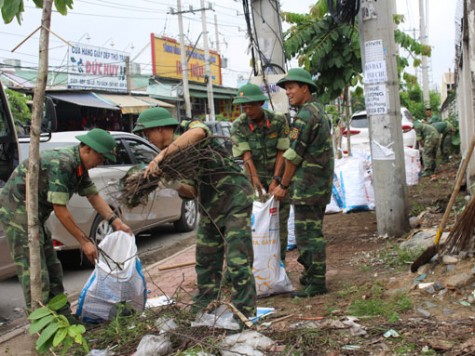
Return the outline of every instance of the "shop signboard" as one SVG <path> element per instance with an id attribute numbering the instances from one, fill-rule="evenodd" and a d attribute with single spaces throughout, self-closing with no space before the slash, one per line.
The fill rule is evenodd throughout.
<path id="1" fill-rule="evenodd" d="M 81 43 L 71 43 L 68 56 L 68 88 L 81 89 L 89 89 L 122 92 L 127 92 L 127 62 L 128 54 L 124 52 L 89 45 Z"/>

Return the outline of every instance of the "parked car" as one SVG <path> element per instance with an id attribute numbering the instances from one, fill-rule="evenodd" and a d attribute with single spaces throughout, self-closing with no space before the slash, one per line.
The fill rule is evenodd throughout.
<path id="1" fill-rule="evenodd" d="M 16 130 L 11 112 L 8 103 L 3 86 L 0 80 L 0 191 L 7 180 L 18 163 L 18 138 L 16 134 Z M 16 275 L 15 267 L 12 261 L 8 246 L 7 241 L 3 232 L 3 228 L 0 223 L 0 280 Z"/>
<path id="2" fill-rule="evenodd" d="M 370 151 L 369 122 L 366 111 L 362 110 L 354 113 L 350 120 L 350 133 L 351 137 L 350 140 L 352 149 L 363 150 Z M 411 113 L 405 107 L 401 107 L 401 124 L 403 132 L 403 143 L 404 147 L 416 148 L 417 142 L 415 130 L 413 128 L 414 119 Z M 346 136 L 347 132 L 346 130 L 343 131 L 342 146 L 342 151 L 346 154 L 348 153 Z"/>
<path id="3" fill-rule="evenodd" d="M 194 229 L 197 222 L 197 204 L 195 200 L 182 199 L 174 189 L 158 189 L 151 193 L 146 205 L 141 205 L 130 209 L 121 205 L 118 200 L 119 192 L 119 181 L 132 166 L 141 163 L 148 164 L 159 151 L 145 139 L 129 133 L 123 132 L 111 132 L 117 142 L 117 163 L 105 161 L 103 165 L 89 170 L 90 177 L 96 185 L 101 195 L 113 209 L 117 211 L 123 221 L 132 228 L 135 234 L 158 226 L 167 223 L 173 223 L 177 231 L 186 232 Z M 112 232 L 112 228 L 93 208 L 85 198 L 75 194 L 67 204 L 79 228 L 97 241 L 101 241 L 106 235 Z M 54 245 L 57 251 L 79 249 L 79 242 L 66 230 L 53 213 L 47 221 L 47 225 L 51 232 Z M 71 131 L 69 132 L 57 132 L 50 134 L 50 140 L 40 143 L 40 151 L 79 144 L 75 137 L 85 131 Z M 20 157 L 28 157 L 29 144 L 20 142 Z"/>
<path id="4" fill-rule="evenodd" d="M 119 194 L 119 181 L 132 166 L 141 163 L 147 164 L 158 154 L 158 150 L 146 140 L 133 134 L 124 132 L 111 132 L 117 143 L 117 162 L 113 163 L 106 160 L 103 165 L 90 170 L 89 173 L 91 178 L 96 185 L 101 195 L 113 209 L 118 211 L 123 221 L 132 228 L 135 234 L 152 228 L 165 223 L 173 222 L 177 231 L 184 232 L 193 230 L 197 221 L 197 204 L 195 200 L 181 199 L 176 191 L 171 189 L 158 189 L 150 194 L 147 205 L 140 205 L 131 209 L 121 206 L 117 199 Z M 69 202 L 68 206 L 80 228 L 98 241 L 102 240 L 112 229 L 106 221 L 92 208 L 87 199 L 74 195 Z M 63 226 L 53 214 L 47 222 L 52 234 L 53 241 L 57 250 L 79 249 L 79 244 L 75 238 L 67 233 Z M 84 133 L 83 131 L 54 132 L 49 142 L 41 142 L 40 151 L 64 146 L 74 145 L 80 143 L 74 137 Z M 20 150 L 23 154 L 28 145 L 20 144 Z"/>

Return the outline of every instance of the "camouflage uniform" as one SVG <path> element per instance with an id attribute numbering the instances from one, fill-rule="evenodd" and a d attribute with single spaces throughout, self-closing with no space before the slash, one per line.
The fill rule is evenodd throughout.
<path id="1" fill-rule="evenodd" d="M 196 245 L 196 268 L 198 287 L 198 294 L 194 299 L 198 306 L 205 306 L 211 301 L 220 298 L 220 293 L 224 259 L 226 259 L 227 272 L 232 284 L 232 292 L 231 301 L 243 314 L 249 317 L 256 314 L 256 291 L 254 277 L 252 272 L 253 256 L 250 221 L 253 199 L 253 190 L 247 178 L 232 158 L 222 159 L 226 154 L 223 150 L 223 155 L 219 155 L 214 162 L 205 164 L 200 175 L 192 182 L 188 182 L 197 187 L 199 196 L 200 216 Z M 182 132 L 195 127 L 203 128 L 210 137 L 211 132 L 206 125 L 198 121 L 183 122 L 177 129 Z M 224 149 L 215 139 L 202 144 L 211 144 L 216 151 Z"/>
<path id="2" fill-rule="evenodd" d="M 303 104 L 296 116 L 290 130 L 290 148 L 284 153 L 284 157 L 298 167 L 293 178 L 290 188 L 291 197 L 295 210 L 295 236 L 300 255 L 298 262 L 304 266 L 305 270 L 301 279 L 307 284 L 320 288 L 322 292 L 326 291 L 325 282 L 326 265 L 325 240 L 322 226 L 326 206 L 330 200 L 334 168 L 334 157 L 333 153 L 330 120 L 324 115 L 324 111 L 319 107 L 313 98 Z"/>
<path id="3" fill-rule="evenodd" d="M 254 121 L 248 118 L 246 114 L 242 114 L 233 124 L 231 131 L 231 137 L 233 141 L 233 153 L 234 157 L 242 157 L 246 151 L 252 152 L 252 160 L 255 166 L 260 180 L 265 189 L 268 190 L 272 180 L 278 151 L 284 151 L 289 148 L 289 141 L 288 137 L 289 129 L 287 121 L 284 115 L 264 110 L 265 119 L 262 126 L 256 125 Z M 281 258 L 284 262 L 285 260 L 287 246 L 288 222 L 290 207 L 289 199 L 280 202 L 279 209 L 279 222 L 281 253 Z"/>
<path id="4" fill-rule="evenodd" d="M 449 122 L 445 121 L 441 121 L 430 124 L 435 127 L 439 133 L 440 137 L 440 145 L 441 158 L 442 162 L 447 162 L 451 153 L 452 141 L 452 137 L 453 127 Z"/>
<path id="5" fill-rule="evenodd" d="M 66 205 L 73 194 L 78 193 L 83 196 L 91 196 L 98 193 L 96 188 L 89 176 L 87 171 L 81 163 L 79 153 L 79 145 L 60 149 L 45 151 L 41 154 L 38 188 L 38 216 L 40 228 L 41 269 L 42 279 L 42 302 L 45 303 L 56 295 L 64 293 L 62 267 L 54 249 L 50 233 L 46 228 L 45 224 L 53 209 L 53 204 Z M 0 194 L 0 221 L 3 225 L 12 258 L 16 266 L 18 277 L 22 287 L 27 307 L 31 306 L 28 235 L 26 192 L 28 160 L 24 160 L 14 171 Z"/>
<path id="6" fill-rule="evenodd" d="M 422 154 L 423 168 L 422 176 L 429 176 L 435 172 L 436 164 L 436 157 L 438 148 L 439 140 L 439 133 L 436 128 L 429 124 L 421 123 L 420 125 L 416 125 L 415 129 L 418 141 L 423 141 L 423 150 Z"/>

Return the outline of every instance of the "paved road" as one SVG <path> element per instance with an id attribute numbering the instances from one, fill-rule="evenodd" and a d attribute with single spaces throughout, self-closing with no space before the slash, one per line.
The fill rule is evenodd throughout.
<path id="1" fill-rule="evenodd" d="M 176 233 L 171 224 L 162 226 L 150 232 L 138 235 L 136 241 L 140 258 L 145 266 L 167 257 L 188 246 L 194 242 L 195 232 L 183 233 Z M 0 335 L 8 330 L 8 325 L 17 319 L 21 318 L 23 314 L 24 300 L 21 288 L 16 277 L 0 282 Z M 65 288 L 68 294 L 73 297 L 78 295 L 93 270 L 91 269 L 78 268 L 77 263 L 73 266 L 67 261 L 77 260 L 77 255 L 69 253 L 61 256 L 64 268 L 64 280 Z"/>

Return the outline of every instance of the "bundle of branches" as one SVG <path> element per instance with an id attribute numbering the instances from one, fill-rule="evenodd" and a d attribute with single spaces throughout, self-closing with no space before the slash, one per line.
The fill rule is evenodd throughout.
<path id="1" fill-rule="evenodd" d="M 457 255 L 461 251 L 473 251 L 475 248 L 475 240 L 474 236 L 475 228 L 475 200 L 473 197 L 457 220 L 448 236 L 444 247 L 439 251 L 439 255 L 443 255 L 444 253 Z"/>
<path id="2" fill-rule="evenodd" d="M 196 181 L 205 175 L 214 175 L 230 171 L 226 170 L 220 170 L 219 167 L 225 167 L 231 164 L 229 155 L 221 146 L 208 143 L 213 138 L 206 138 L 194 144 L 186 147 L 166 156 L 160 164 L 158 173 L 152 176 L 145 178 L 144 173 L 145 166 L 131 168 L 121 180 L 120 194 L 119 199 L 121 203 L 130 208 L 147 202 L 149 194 L 157 188 L 160 182 L 164 183 L 172 181 L 192 180 Z"/>

